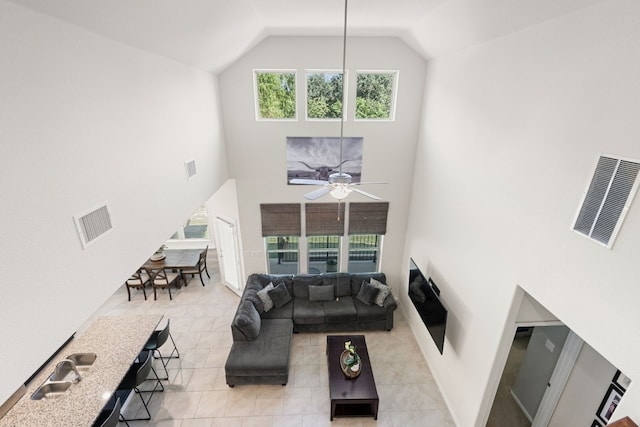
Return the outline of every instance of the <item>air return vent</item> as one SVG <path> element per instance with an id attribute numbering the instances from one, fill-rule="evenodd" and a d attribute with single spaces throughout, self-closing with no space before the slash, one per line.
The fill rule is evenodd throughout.
<path id="1" fill-rule="evenodd" d="M 85 249 L 113 229 L 111 218 L 106 202 L 99 206 L 75 216 L 74 219 L 82 245 Z"/>
<path id="2" fill-rule="evenodd" d="M 601 155 L 598 161 L 592 179 L 579 209 L 572 229 L 610 248 L 612 247 L 615 238 L 632 201 L 638 185 L 637 179 L 640 168 L 640 162 L 633 160 Z"/>
<path id="3" fill-rule="evenodd" d="M 188 181 L 196 175 L 196 165 L 195 160 L 185 161 L 185 168 L 187 176 Z"/>

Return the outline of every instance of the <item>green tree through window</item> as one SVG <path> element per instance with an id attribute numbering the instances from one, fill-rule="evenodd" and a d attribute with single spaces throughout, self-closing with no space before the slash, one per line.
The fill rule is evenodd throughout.
<path id="1" fill-rule="evenodd" d="M 296 117 L 295 73 L 258 72 L 256 73 L 258 100 L 260 117 L 266 119 L 292 119 Z"/>
<path id="2" fill-rule="evenodd" d="M 343 79 L 341 73 L 330 73 L 315 72 L 311 73 L 307 73 L 306 79 L 307 83 L 307 117 L 314 119 L 338 119 L 342 117 L 342 91 Z"/>
<path id="3" fill-rule="evenodd" d="M 360 73 L 357 77 L 356 112 L 356 119 L 387 119 L 391 118 L 393 91 L 394 73 Z"/>

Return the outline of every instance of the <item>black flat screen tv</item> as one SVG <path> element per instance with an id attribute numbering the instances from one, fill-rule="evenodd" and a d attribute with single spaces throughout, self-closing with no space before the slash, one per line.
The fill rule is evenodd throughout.
<path id="1" fill-rule="evenodd" d="M 445 335 L 446 329 L 447 311 L 439 299 L 440 292 L 431 278 L 425 278 L 425 277 L 411 258 L 410 260 L 408 295 L 420 316 L 440 353 L 443 354 Z"/>

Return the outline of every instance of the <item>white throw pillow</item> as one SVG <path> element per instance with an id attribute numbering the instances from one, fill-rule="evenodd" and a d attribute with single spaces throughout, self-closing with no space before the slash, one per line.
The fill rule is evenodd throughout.
<path id="1" fill-rule="evenodd" d="M 266 287 L 261 290 L 257 292 L 258 297 L 260 298 L 264 306 L 264 311 L 267 312 L 274 307 L 274 305 L 273 301 L 267 292 L 274 289 L 274 285 L 270 282 Z"/>

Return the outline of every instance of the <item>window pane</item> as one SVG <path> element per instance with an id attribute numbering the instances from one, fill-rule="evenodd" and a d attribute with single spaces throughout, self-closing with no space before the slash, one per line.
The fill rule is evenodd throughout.
<path id="1" fill-rule="evenodd" d="M 210 236 L 208 228 L 208 224 L 207 211 L 205 206 L 200 206 L 179 230 L 170 237 L 170 240 L 199 239 L 210 239 Z"/>
<path id="2" fill-rule="evenodd" d="M 208 225 L 207 212 L 205 207 L 201 206 L 194 213 L 187 221 L 184 227 L 184 238 L 187 239 L 197 238 L 198 239 L 209 239 Z"/>
<path id="3" fill-rule="evenodd" d="M 357 77 L 356 110 L 356 119 L 391 119 L 392 105 L 395 73 L 359 73 Z"/>
<path id="4" fill-rule="evenodd" d="M 327 272 L 338 272 L 339 256 L 340 236 L 307 236 L 308 254 L 308 273 L 315 274 Z"/>
<path id="5" fill-rule="evenodd" d="M 271 72 L 256 72 L 256 78 L 258 101 L 259 117 L 265 119 L 292 119 L 296 117 L 295 73 Z"/>
<path id="6" fill-rule="evenodd" d="M 377 235 L 349 235 L 349 257 L 348 272 L 352 273 L 361 272 L 374 272 L 379 270 L 379 257 L 381 236 Z"/>
<path id="7" fill-rule="evenodd" d="M 309 250 L 321 250 L 329 248 L 334 249 L 339 249 L 340 236 L 307 236 Z"/>
<path id="8" fill-rule="evenodd" d="M 307 92 L 307 118 L 318 119 L 340 119 L 342 116 L 342 94 L 343 78 L 342 73 L 314 72 L 306 74 Z"/>
<path id="9" fill-rule="evenodd" d="M 267 250 L 268 266 L 269 274 L 297 274 L 298 270 L 299 260 L 298 255 L 299 241 L 297 236 L 273 236 L 265 238 Z"/>

